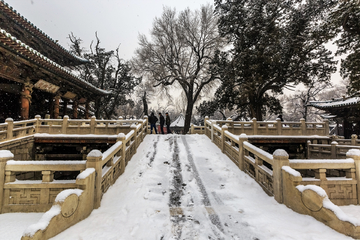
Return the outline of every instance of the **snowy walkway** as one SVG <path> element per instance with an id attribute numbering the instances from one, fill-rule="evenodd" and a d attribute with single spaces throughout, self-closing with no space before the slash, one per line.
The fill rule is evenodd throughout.
<path id="1" fill-rule="evenodd" d="M 93 211 L 91 215 L 86 219 L 53 238 L 53 240 L 65 239 L 84 240 L 98 239 L 115 240 L 121 239 L 128 240 L 154 239 L 158 240 L 179 239 L 242 239 L 251 240 L 328 239 L 352 239 L 337 232 L 309 216 L 297 214 L 283 205 L 277 203 L 273 197 L 268 197 L 253 179 L 241 172 L 229 158 L 223 154 L 205 135 L 148 135 L 126 168 L 125 172 L 103 197 L 100 208 Z M 3 220 L 0 214 L 0 220 L 1 226 Z M 0 227 L 2 233 L 7 230 Z"/>

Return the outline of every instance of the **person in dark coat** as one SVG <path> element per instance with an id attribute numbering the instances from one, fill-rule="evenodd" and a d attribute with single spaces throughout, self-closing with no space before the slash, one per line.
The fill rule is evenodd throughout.
<path id="1" fill-rule="evenodd" d="M 171 121 L 169 116 L 167 112 L 166 115 L 166 122 L 167 132 L 168 134 L 171 133 L 170 127 Z"/>
<path id="2" fill-rule="evenodd" d="M 160 113 L 159 112 L 160 124 L 160 128 L 161 134 L 164 134 L 164 130 L 163 129 L 165 121 L 164 116 Z"/>
<path id="3" fill-rule="evenodd" d="M 158 120 L 158 119 L 154 114 L 153 112 L 152 112 L 148 120 L 149 120 L 149 121 L 151 128 L 150 133 L 152 134 L 153 127 L 155 130 L 155 134 L 157 134 L 156 123 Z"/>

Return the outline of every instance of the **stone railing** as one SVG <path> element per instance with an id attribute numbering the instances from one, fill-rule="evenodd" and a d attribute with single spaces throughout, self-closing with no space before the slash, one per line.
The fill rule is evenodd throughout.
<path id="1" fill-rule="evenodd" d="M 341 145 L 336 141 L 331 142 L 331 144 L 312 144 L 309 140 L 307 143 L 307 154 L 308 158 L 319 159 L 342 159 L 346 158 L 346 153 L 351 149 L 360 149 L 360 145 Z"/>
<path id="2" fill-rule="evenodd" d="M 348 139 L 340 138 L 337 136 L 333 136 L 333 141 L 335 141 L 340 145 L 347 145 L 356 146 L 360 146 L 360 140 L 359 140 L 357 135 L 356 134 L 352 134 L 354 135 L 351 135 L 351 139 Z"/>
<path id="3" fill-rule="evenodd" d="M 218 126 L 220 127 L 224 125 L 228 126 L 228 130 L 232 133 L 238 135 L 243 133 L 249 135 L 287 135 L 294 136 L 298 135 L 307 136 L 311 135 L 328 136 L 329 134 L 329 124 L 328 120 L 323 120 L 325 121 L 321 123 L 315 122 L 307 122 L 306 123 L 304 119 L 300 119 L 300 122 L 282 122 L 278 119 L 275 121 L 270 122 L 264 121 L 258 121 L 254 119 L 248 122 L 233 121 L 230 119 L 225 121 L 211 120 L 210 122 L 209 118 L 205 118 L 205 134 L 210 134 L 206 132 L 210 132 L 213 126 Z"/>
<path id="4" fill-rule="evenodd" d="M 354 149 L 347 151 L 347 159 L 333 159 L 329 160 L 307 159 L 297 159 L 289 160 L 289 156 L 284 150 L 278 149 L 272 154 L 266 152 L 248 142 L 248 138 L 246 134 L 236 135 L 229 131 L 230 126 L 224 124 L 222 127 L 205 120 L 205 134 L 243 171 L 252 177 L 264 190 L 268 195 L 273 196 L 279 203 L 283 203 L 297 212 L 310 215 L 323 222 L 338 231 L 356 238 L 360 237 L 360 226 L 340 214 L 341 211 L 337 205 L 359 204 L 360 198 L 360 150 Z M 310 171 L 311 175 L 307 175 Z"/>
<path id="5" fill-rule="evenodd" d="M 102 196 L 124 171 L 127 164 L 146 135 L 147 121 L 135 121 L 125 126 L 127 130 L 117 135 L 117 139 L 116 143 L 103 153 L 97 150 L 92 150 L 84 161 L 14 161 L 14 156 L 10 151 L 4 150 L 0 150 L 0 189 L 0 213 L 11 212 L 46 212 L 43 217 L 51 215 L 51 221 L 48 221 L 46 229 L 42 229 L 44 224 L 40 224 L 33 226 L 31 231 L 25 231 L 22 239 L 46 239 L 57 234 L 72 225 L 88 216 L 92 210 L 100 206 Z M 59 172 L 79 172 L 78 178 L 70 180 L 54 180 L 54 173 Z M 34 172 L 39 180 L 17 180 L 15 175 L 24 172 Z M 91 174 L 85 174 L 90 177 L 82 176 L 91 169 L 95 173 Z M 57 214 L 54 214 L 54 208 L 62 210 Z M 72 209 L 73 213 L 63 213 Z M 109 130 L 110 134 L 114 130 Z M 83 210 L 83 214 L 78 212 Z M 76 197 L 77 201 L 73 201 Z M 61 227 L 57 227 L 60 223 Z"/>
<path id="6" fill-rule="evenodd" d="M 190 130 L 190 134 L 205 134 L 205 126 L 201 126 L 193 125 L 192 123 Z"/>
<path id="7" fill-rule="evenodd" d="M 36 133 L 61 134 L 75 134 L 82 135 L 86 134 L 107 135 L 116 135 L 119 133 L 128 133 L 130 130 L 129 126 L 133 124 L 141 124 L 147 126 L 147 117 L 143 120 L 123 120 L 120 118 L 117 120 L 97 120 L 94 116 L 90 119 L 69 119 L 68 115 L 61 119 L 43 119 L 39 116 L 36 116 L 35 119 L 15 122 L 10 118 L 6 119 L 5 123 L 0 124 L 0 142 L 28 136 L 32 136 Z"/>

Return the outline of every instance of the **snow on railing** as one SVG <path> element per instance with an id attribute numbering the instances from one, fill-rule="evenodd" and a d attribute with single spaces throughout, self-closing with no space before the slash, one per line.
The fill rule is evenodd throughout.
<path id="1" fill-rule="evenodd" d="M 147 119 L 131 120 L 123 120 L 120 118 L 117 120 L 97 120 L 94 116 L 90 119 L 69 119 L 68 115 L 61 119 L 43 119 L 39 116 L 36 116 L 35 119 L 14 122 L 11 118 L 6 119 L 5 123 L 0 124 L 0 142 L 7 141 L 24 137 L 34 136 L 36 133 L 59 134 L 70 134 L 74 135 L 76 134 L 83 135 L 87 134 L 106 135 L 116 135 L 121 132 L 128 133 L 132 130 L 131 125 L 135 124 L 135 129 L 139 131 L 143 128 L 147 128 Z"/>

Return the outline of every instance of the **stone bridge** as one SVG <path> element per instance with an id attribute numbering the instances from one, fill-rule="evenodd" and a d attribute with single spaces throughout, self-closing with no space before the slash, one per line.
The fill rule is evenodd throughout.
<path id="1" fill-rule="evenodd" d="M 142 218 L 156 222 L 162 220 L 166 227 L 164 231 L 155 231 L 158 239 L 193 239 L 200 235 L 210 239 L 255 239 L 264 238 L 259 229 L 252 229 L 242 216 L 244 211 L 240 204 L 246 196 L 240 194 L 242 187 L 234 175 L 234 171 L 242 171 L 258 183 L 257 187 L 264 193 L 297 212 L 310 215 L 340 232 L 353 237 L 359 237 L 357 223 L 339 213 L 337 205 L 359 204 L 359 166 L 360 156 L 355 137 L 350 142 L 338 141 L 342 148 L 334 147 L 333 139 L 327 136 L 328 123 L 282 122 L 256 122 L 211 121 L 205 118 L 205 127 L 192 126 L 191 133 L 203 135 L 183 136 L 176 135 L 148 136 L 146 144 L 140 145 L 148 131 L 147 119 L 127 121 L 123 120 L 97 120 L 93 118 L 88 120 L 54 119 L 43 119 L 39 118 L 14 123 L 9 118 L 5 124 L 0 124 L 0 150 L 0 184 L 4 188 L 0 193 L 0 208 L 2 213 L 11 212 L 47 212 L 39 223 L 32 225 L 24 232 L 23 239 L 46 239 L 56 235 L 72 225 L 88 217 L 92 210 L 104 205 L 118 210 L 126 217 L 129 207 L 117 208 L 105 202 L 104 194 L 114 185 L 126 182 L 125 186 L 132 186 L 133 191 L 119 190 L 128 193 L 123 196 L 124 200 L 140 191 L 143 199 L 155 204 L 142 214 Z M 79 160 L 32 160 L 36 147 L 36 142 L 58 143 L 67 142 L 88 144 L 93 141 L 108 141 L 109 148 L 100 150 L 88 149 Z M 264 150 L 264 145 L 258 147 L 259 139 L 271 139 L 271 143 L 290 143 L 297 139 L 305 139 L 307 159 L 291 159 L 285 150 L 277 150 L 273 153 Z M 57 172 L 75 172 L 75 179 L 59 180 L 55 177 Z M 135 158 L 139 168 L 128 170 L 128 164 L 137 151 L 143 151 Z M 326 146 L 330 146 L 330 158 L 325 161 L 317 159 L 327 154 Z M 133 202 L 141 211 L 143 207 L 134 197 Z M 130 185 L 131 181 L 142 181 L 145 179 L 142 185 Z M 142 225 L 136 224 L 128 228 L 135 229 Z M 338 149 L 353 149 L 344 153 Z M 230 158 L 233 162 L 226 162 Z M 122 180 L 116 181 L 121 176 Z"/>

